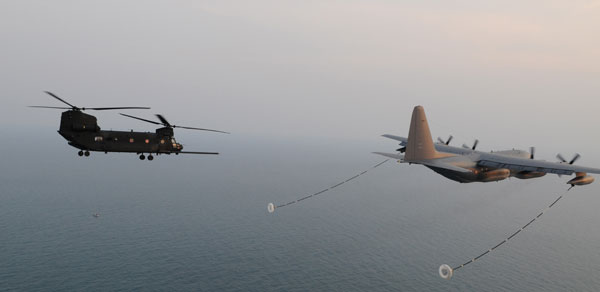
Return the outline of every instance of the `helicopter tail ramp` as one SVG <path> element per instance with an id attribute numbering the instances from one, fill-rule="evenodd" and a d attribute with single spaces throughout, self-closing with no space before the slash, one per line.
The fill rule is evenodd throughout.
<path id="1" fill-rule="evenodd" d="M 413 111 L 409 133 L 407 141 L 406 150 L 404 158 L 405 162 L 420 162 L 433 159 L 446 157 L 449 156 L 436 151 L 435 148 L 423 106 L 416 106 Z"/>

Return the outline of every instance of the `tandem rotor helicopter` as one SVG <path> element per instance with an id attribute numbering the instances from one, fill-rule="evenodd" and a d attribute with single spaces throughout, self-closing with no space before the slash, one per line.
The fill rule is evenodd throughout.
<path id="1" fill-rule="evenodd" d="M 208 129 L 172 125 L 161 115 L 156 115 L 160 122 L 145 119 L 120 113 L 122 115 L 131 118 L 162 126 L 161 128 L 156 129 L 155 133 L 147 132 L 121 131 L 106 131 L 101 129 L 97 122 L 97 118 L 82 111 L 91 110 L 150 109 L 149 107 L 100 107 L 88 108 L 75 106 L 67 102 L 51 92 L 44 92 L 70 107 L 38 106 L 29 106 L 34 108 L 67 109 L 62 113 L 60 126 L 58 133 L 66 139 L 70 145 L 80 150 L 78 156 L 89 156 L 91 151 L 103 152 L 107 153 L 111 152 L 134 153 L 138 154 L 140 160 L 146 159 L 145 152 L 149 161 L 154 159 L 153 154 L 199 154 L 218 155 L 218 152 L 204 152 L 182 151 L 183 145 L 175 140 L 173 128 L 177 128 L 216 132 L 230 134 L 227 132 Z"/>

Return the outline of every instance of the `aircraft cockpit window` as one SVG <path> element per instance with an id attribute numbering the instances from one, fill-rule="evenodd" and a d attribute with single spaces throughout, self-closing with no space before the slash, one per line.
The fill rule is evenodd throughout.
<path id="1" fill-rule="evenodd" d="M 103 141 L 103 137 L 101 136 L 96 136 L 94 139 L 95 142 L 102 142 Z"/>
<path id="2" fill-rule="evenodd" d="M 176 141 L 173 137 L 171 140 L 171 143 L 176 144 Z"/>

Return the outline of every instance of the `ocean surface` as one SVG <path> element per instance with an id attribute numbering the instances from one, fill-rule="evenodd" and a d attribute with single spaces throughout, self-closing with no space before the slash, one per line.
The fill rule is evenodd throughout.
<path id="1" fill-rule="evenodd" d="M 440 278 L 437 271 L 440 264 L 459 265 L 491 248 L 526 223 L 565 191 L 568 178 L 551 175 L 535 180 L 512 180 L 483 184 L 461 184 L 447 180 L 422 166 L 401 165 L 391 161 L 329 192 L 268 213 L 267 203 L 281 204 L 306 196 L 341 182 L 384 160 L 369 152 L 393 149 L 396 143 L 376 136 L 370 141 L 279 137 L 225 136 L 180 132 L 178 136 L 188 150 L 222 151 L 220 156 L 161 156 L 152 161 L 139 161 L 135 155 L 94 153 L 88 158 L 82 158 L 56 133 L 39 131 L 32 133 L 5 132 L 3 136 L 13 138 L 3 144 L 0 171 L 0 291 L 600 291 L 600 211 L 599 184 L 573 189 L 555 206 L 510 242 L 479 260 L 457 271 L 451 281 Z"/>

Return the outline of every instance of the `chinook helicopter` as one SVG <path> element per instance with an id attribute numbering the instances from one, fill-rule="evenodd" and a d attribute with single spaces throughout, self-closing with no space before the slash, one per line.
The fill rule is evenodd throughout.
<path id="1" fill-rule="evenodd" d="M 138 154 L 141 161 L 146 159 L 145 152 L 149 161 L 154 159 L 153 154 L 201 154 L 218 155 L 218 152 L 204 152 L 182 151 L 184 146 L 175 140 L 173 128 L 177 128 L 224 133 L 230 134 L 222 131 L 207 129 L 172 125 L 161 115 L 156 115 L 161 122 L 152 121 L 124 114 L 120 115 L 163 126 L 163 127 L 156 129 L 155 133 L 147 132 L 121 131 L 106 131 L 101 129 L 97 122 L 97 118 L 82 111 L 91 110 L 150 109 L 149 107 L 103 107 L 87 108 L 74 106 L 51 92 L 44 92 L 70 107 L 38 106 L 29 106 L 34 108 L 68 109 L 62 113 L 60 126 L 58 133 L 66 139 L 70 145 L 80 150 L 78 156 L 90 156 L 90 151 L 105 152 L 105 153 L 114 152 L 134 153 Z"/>

